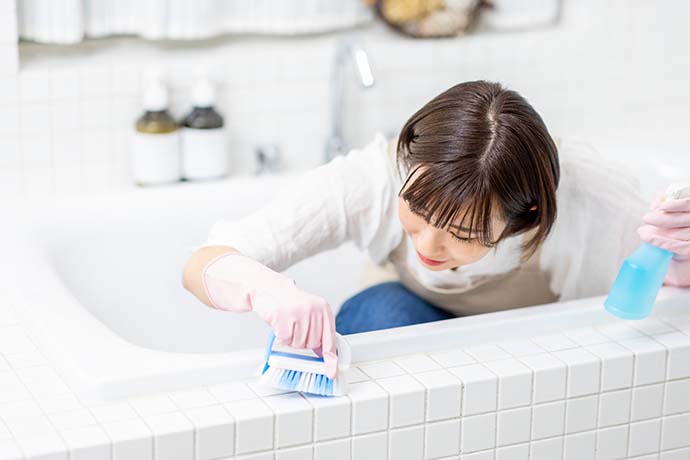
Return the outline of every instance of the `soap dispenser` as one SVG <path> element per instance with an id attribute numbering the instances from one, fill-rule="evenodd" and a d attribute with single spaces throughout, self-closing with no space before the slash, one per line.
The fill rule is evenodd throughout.
<path id="1" fill-rule="evenodd" d="M 149 185 L 174 182 L 180 180 L 180 156 L 179 133 L 177 123 L 168 111 L 168 96 L 167 89 L 159 78 L 149 76 L 144 86 L 143 101 L 144 112 L 137 120 L 135 125 L 136 129 L 133 138 L 131 150 L 131 168 L 134 182 L 139 185 Z"/>
<path id="2" fill-rule="evenodd" d="M 195 82 L 192 89 L 192 103 L 193 107 L 189 114 L 185 116 L 181 123 L 182 155 L 182 175 L 185 180 L 196 180 L 218 178 L 227 175 L 226 135 L 223 118 L 214 108 L 215 100 L 215 93 L 213 83 L 206 77 L 202 77 Z"/>

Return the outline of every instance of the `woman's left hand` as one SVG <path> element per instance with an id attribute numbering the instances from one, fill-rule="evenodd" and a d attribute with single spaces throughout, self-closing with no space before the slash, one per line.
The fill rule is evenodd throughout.
<path id="1" fill-rule="evenodd" d="M 652 245 L 666 249 L 675 253 L 663 284 L 672 286 L 685 287 L 690 287 L 690 198 L 685 198 L 666 200 L 658 198 L 652 206 L 651 210 L 643 216 L 644 225 L 638 228 L 638 234 L 642 240 Z"/>

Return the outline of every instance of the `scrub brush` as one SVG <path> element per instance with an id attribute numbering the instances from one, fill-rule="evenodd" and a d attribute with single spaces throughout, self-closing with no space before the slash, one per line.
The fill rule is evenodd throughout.
<path id="1" fill-rule="evenodd" d="M 275 334 L 271 331 L 267 345 L 263 368 L 262 368 L 259 383 L 276 388 L 325 396 L 340 396 L 346 394 L 347 388 L 347 383 L 341 371 L 349 367 L 351 356 L 350 347 L 346 340 L 340 334 L 336 333 L 336 351 L 338 355 L 338 372 L 335 378 L 331 379 L 326 376 L 324 360 L 310 349 L 299 349 L 275 343 Z"/>

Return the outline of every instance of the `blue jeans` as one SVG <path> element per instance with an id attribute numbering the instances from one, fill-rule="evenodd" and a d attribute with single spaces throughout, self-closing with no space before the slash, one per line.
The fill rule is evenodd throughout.
<path id="1" fill-rule="evenodd" d="M 407 289 L 399 281 L 391 281 L 372 286 L 353 296 L 344 302 L 336 317 L 336 331 L 343 335 L 441 320 L 455 317 L 455 315 L 434 306 Z"/>

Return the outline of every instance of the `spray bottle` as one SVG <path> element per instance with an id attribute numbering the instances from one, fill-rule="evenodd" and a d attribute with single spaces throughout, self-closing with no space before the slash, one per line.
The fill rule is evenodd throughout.
<path id="1" fill-rule="evenodd" d="M 624 261 L 616 279 L 605 302 L 606 310 L 618 317 L 625 319 L 645 319 L 650 314 L 659 290 L 662 285 L 672 258 L 674 254 L 670 251 L 655 246 L 645 242 Z M 677 182 L 670 185 L 666 191 L 665 199 L 690 198 L 690 182 Z"/>

